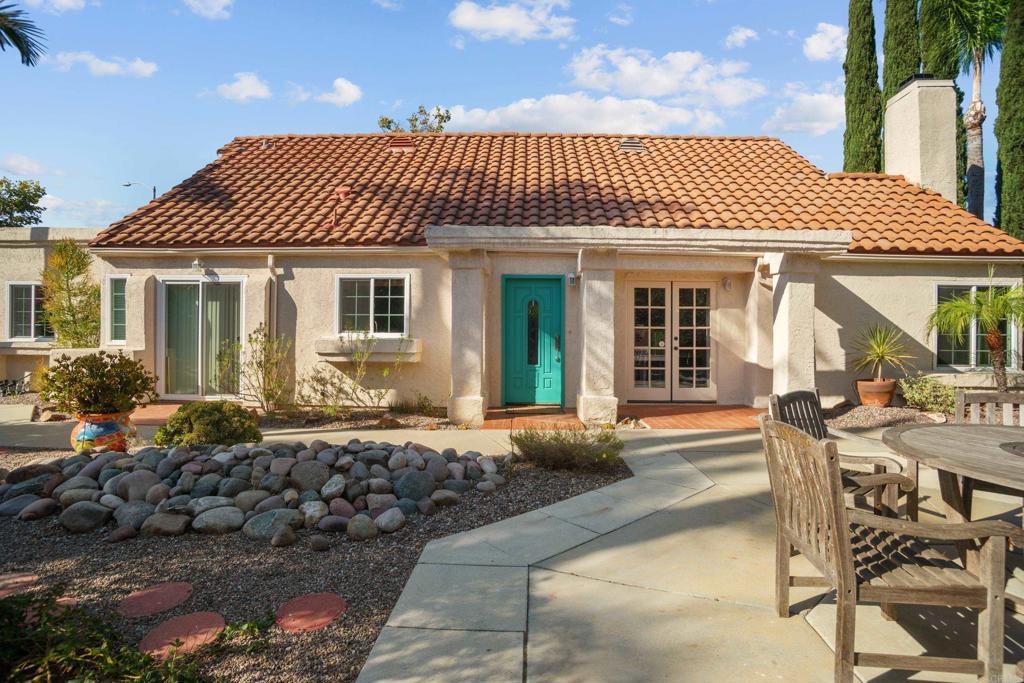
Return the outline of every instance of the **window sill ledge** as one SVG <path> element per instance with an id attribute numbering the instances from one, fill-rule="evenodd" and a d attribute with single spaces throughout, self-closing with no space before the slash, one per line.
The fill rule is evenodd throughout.
<path id="1" fill-rule="evenodd" d="M 16 339 L 0 340 L 0 355 L 48 355 L 53 346 L 52 340 Z"/>
<path id="2" fill-rule="evenodd" d="M 389 364 L 394 363 L 398 354 L 403 363 L 415 363 L 421 360 L 422 341 L 417 338 L 376 338 L 367 362 L 375 364 Z M 336 337 L 328 337 L 315 340 L 314 352 L 323 360 L 334 362 L 351 362 L 354 358 L 354 354 L 358 349 L 358 342 L 354 340 Z"/>

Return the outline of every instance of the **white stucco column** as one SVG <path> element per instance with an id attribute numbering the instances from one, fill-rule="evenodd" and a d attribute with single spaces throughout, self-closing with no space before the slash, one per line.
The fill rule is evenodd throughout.
<path id="1" fill-rule="evenodd" d="M 482 424 L 486 405 L 485 394 L 485 316 L 487 257 L 483 250 L 454 251 L 449 254 L 449 265 L 452 271 L 451 282 L 452 327 L 451 332 L 451 392 L 448 402 L 448 416 L 451 423 L 477 425 Z"/>
<path id="2" fill-rule="evenodd" d="M 773 287 L 772 391 L 779 394 L 798 389 L 809 389 L 816 386 L 814 317 L 815 313 L 815 281 L 819 263 L 817 257 L 773 253 L 766 255 L 765 260 L 769 264 Z"/>
<path id="3" fill-rule="evenodd" d="M 580 420 L 587 424 L 616 423 L 618 401 L 614 391 L 615 361 L 615 269 L 617 262 L 617 254 L 614 250 L 586 249 L 581 254 L 580 315 L 581 348 L 579 392 L 577 396 L 577 413 Z"/>

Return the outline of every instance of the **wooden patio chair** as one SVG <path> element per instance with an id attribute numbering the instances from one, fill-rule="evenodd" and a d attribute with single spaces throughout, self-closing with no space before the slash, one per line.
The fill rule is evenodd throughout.
<path id="1" fill-rule="evenodd" d="M 888 512 L 897 517 L 900 497 L 905 497 L 907 517 L 916 521 L 918 516 L 917 473 L 917 462 L 908 463 L 906 468 L 895 458 L 884 455 L 844 454 L 839 455 L 844 492 L 854 498 L 871 496 L 874 510 L 879 513 Z M 769 414 L 772 419 L 783 422 L 802 430 L 816 439 L 842 438 L 869 443 L 875 447 L 880 447 L 880 443 L 829 427 L 825 422 L 818 389 L 793 391 L 782 395 L 772 394 L 769 398 Z"/>
<path id="2" fill-rule="evenodd" d="M 777 522 L 776 573 L 776 608 L 780 617 L 789 617 L 789 587 L 824 587 L 836 590 L 837 616 L 835 647 L 835 682 L 854 682 L 854 666 L 920 671 L 937 671 L 975 674 L 981 681 L 1002 682 L 1004 618 L 1005 555 L 1008 537 L 1024 534 L 1011 525 L 998 520 L 957 524 L 928 524 L 895 519 L 845 507 L 837 447 L 834 441 L 818 440 L 793 426 L 762 416 L 761 428 Z M 856 605 L 865 602 L 880 602 L 885 616 L 895 618 L 895 604 L 933 605 L 978 609 L 977 659 L 856 652 L 855 645 Z M 980 545 L 978 571 L 974 574 L 921 539 L 944 541 L 972 541 Z M 821 577 L 791 576 L 789 559 L 799 552 L 821 573 Z"/>
<path id="3" fill-rule="evenodd" d="M 1024 426 L 1024 392 L 1009 392 L 967 391 L 957 388 L 955 396 L 954 424 L 982 424 L 1013 426 Z M 964 507 L 969 519 L 971 515 L 973 492 L 978 491 L 989 492 L 1018 497 L 1024 499 L 1024 491 L 990 482 L 963 477 L 962 484 Z M 982 418 L 982 405 L 986 414 Z M 1024 515 L 1022 515 L 1022 525 L 1024 525 Z"/>

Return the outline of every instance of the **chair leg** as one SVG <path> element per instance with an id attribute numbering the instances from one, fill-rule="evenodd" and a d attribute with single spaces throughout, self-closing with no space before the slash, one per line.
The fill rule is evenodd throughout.
<path id="1" fill-rule="evenodd" d="M 781 529 L 777 530 L 776 549 L 776 584 L 775 588 L 776 608 L 778 616 L 785 618 L 789 618 L 790 570 L 790 560 L 792 553 L 792 548 Z"/>
<path id="2" fill-rule="evenodd" d="M 978 614 L 978 628 L 977 655 L 984 665 L 984 671 L 977 680 L 992 683 L 1002 681 L 1004 625 L 1004 609 L 1005 565 L 1006 543 L 1003 538 L 995 537 L 987 540 L 981 548 L 980 569 L 980 580 L 987 589 L 987 605 Z"/>
<path id="3" fill-rule="evenodd" d="M 836 683 L 854 683 L 855 634 L 856 600 L 852 592 L 847 593 L 837 591 L 836 599 L 837 603 L 837 615 L 835 645 L 835 674 L 834 679 Z"/>
<path id="4" fill-rule="evenodd" d="M 972 517 L 972 509 L 974 485 L 974 480 L 967 477 L 961 477 L 961 492 L 963 503 L 964 516 L 969 522 Z"/>
<path id="5" fill-rule="evenodd" d="M 916 488 L 913 490 L 906 492 L 906 510 L 907 518 L 912 521 L 918 521 L 919 511 L 919 500 L 918 489 Z"/>

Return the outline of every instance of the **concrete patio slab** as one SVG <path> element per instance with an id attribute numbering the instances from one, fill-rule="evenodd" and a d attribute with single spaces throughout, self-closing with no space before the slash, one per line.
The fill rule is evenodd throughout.
<path id="1" fill-rule="evenodd" d="M 597 533 L 606 533 L 652 514 L 658 509 L 641 501 L 617 498 L 608 495 L 597 489 L 541 509 L 544 513 L 575 525 L 583 527 Z"/>
<path id="2" fill-rule="evenodd" d="M 698 489 L 672 484 L 649 478 L 633 476 L 633 478 L 622 480 L 610 485 L 600 488 L 601 492 L 608 496 L 624 500 L 640 502 L 654 509 L 663 509 L 698 492 Z"/>
<path id="3" fill-rule="evenodd" d="M 526 562 L 506 553 L 491 545 L 479 534 L 475 530 L 456 534 L 432 541 L 426 545 L 419 559 L 420 563 L 455 565 L 514 566 L 527 566 Z"/>
<path id="4" fill-rule="evenodd" d="M 652 591 L 538 569 L 531 569 L 530 608 L 526 683 L 668 683 L 716 681 L 784 681 L 788 683 L 830 683 L 832 679 L 832 654 L 815 633 L 798 619 L 778 620 L 772 612 L 713 600 Z"/>
<path id="5" fill-rule="evenodd" d="M 474 530 L 475 535 L 501 551 L 529 565 L 553 556 L 598 537 L 597 533 L 546 514 L 538 510 L 523 514 Z"/>
<path id="6" fill-rule="evenodd" d="M 421 563 L 416 566 L 387 622 L 389 626 L 457 630 L 522 631 L 526 630 L 526 618 L 528 571 L 526 567 L 498 567 L 426 564 Z"/>
<path id="7" fill-rule="evenodd" d="M 522 683 L 522 669 L 524 637 L 521 633 L 401 628 L 385 626 L 374 645 L 365 665 L 357 679 L 357 683 L 500 683 Z"/>
<path id="8" fill-rule="evenodd" d="M 34 410 L 34 406 L 27 404 L 0 404 L 0 425 L 18 424 L 31 423 Z"/>

